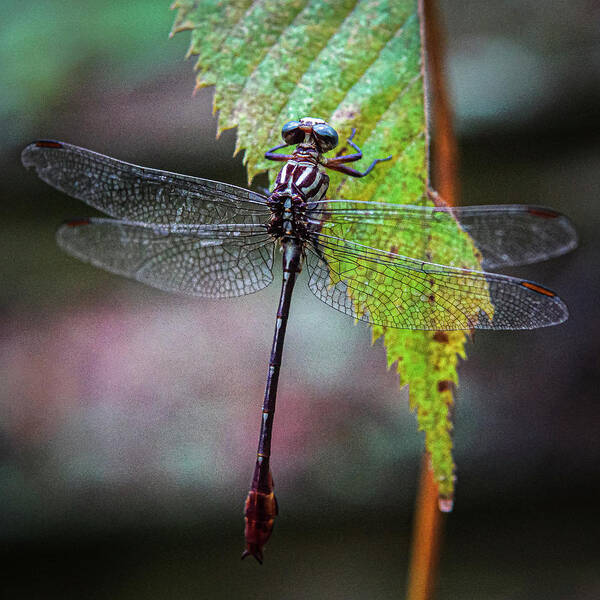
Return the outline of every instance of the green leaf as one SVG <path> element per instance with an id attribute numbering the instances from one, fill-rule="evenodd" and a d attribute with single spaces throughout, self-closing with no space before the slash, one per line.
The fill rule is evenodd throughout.
<path id="1" fill-rule="evenodd" d="M 420 30 L 416 0 L 289 0 L 231 1 L 206 0 L 194 2 L 176 1 L 177 15 L 173 31 L 192 30 L 189 54 L 198 56 L 197 86 L 215 85 L 214 109 L 219 111 L 219 131 L 238 126 L 237 150 L 243 150 L 250 181 L 257 172 L 269 171 L 272 180 L 279 167 L 264 159 L 265 150 L 280 143 L 281 126 L 288 120 L 309 116 L 324 118 L 336 128 L 342 140 L 356 127 L 356 142 L 361 146 L 366 160 L 393 155 L 393 159 L 380 165 L 365 179 L 349 179 L 332 172 L 329 197 L 407 204 L 430 203 L 426 193 L 428 177 Z M 373 339 L 385 335 L 388 365 L 396 363 L 402 383 L 410 386 L 411 407 L 416 411 L 442 497 L 452 498 L 454 480 L 450 415 L 458 355 L 464 357 L 465 334 L 373 328 Z M 436 232 L 412 240 L 398 235 L 368 235 L 359 225 L 344 227 L 344 235 L 362 244 L 415 256 L 429 256 L 431 261 L 478 268 L 477 254 L 469 237 L 457 227 L 452 247 L 436 242 Z M 372 310 L 366 298 L 352 297 L 356 310 Z M 379 284 L 385 288 L 387 274 L 381 271 Z"/>

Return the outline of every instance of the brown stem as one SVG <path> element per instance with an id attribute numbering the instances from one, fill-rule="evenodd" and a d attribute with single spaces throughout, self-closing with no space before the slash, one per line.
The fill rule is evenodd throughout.
<path id="1" fill-rule="evenodd" d="M 433 119 L 435 127 L 435 142 L 432 155 L 432 169 L 429 175 L 439 194 L 446 204 L 455 205 L 458 199 L 457 154 L 456 141 L 452 124 L 452 113 L 443 68 L 444 59 L 442 33 L 434 0 L 419 0 L 419 10 L 421 18 L 421 34 L 422 38 L 424 78 L 428 143 L 431 130 L 430 115 Z M 433 475 L 428 454 L 424 453 L 422 460 L 419 487 L 416 503 L 412 539 L 411 555 L 408 578 L 407 600 L 427 600 L 432 599 L 437 578 L 443 522 L 443 516 L 438 507 L 438 487 Z"/>
<path id="2" fill-rule="evenodd" d="M 432 182 L 445 203 L 454 206 L 458 201 L 458 160 L 457 145 L 453 125 L 453 115 L 449 98 L 444 67 L 444 45 L 443 34 L 434 0 L 420 0 L 421 26 L 422 36 L 425 94 L 429 109 L 426 113 L 426 120 L 430 115 L 434 123 L 427 122 L 426 127 L 429 137 L 433 128 L 435 134 L 432 158 Z"/>
<path id="3" fill-rule="evenodd" d="M 438 507 L 438 486 L 434 479 L 430 464 L 429 454 L 424 453 L 422 458 L 419 487 L 416 502 L 416 506 L 412 536 L 412 543 L 407 592 L 407 600 L 427 600 L 433 597 L 433 593 L 437 577 L 437 570 L 441 537 L 442 521 L 443 516 Z"/>

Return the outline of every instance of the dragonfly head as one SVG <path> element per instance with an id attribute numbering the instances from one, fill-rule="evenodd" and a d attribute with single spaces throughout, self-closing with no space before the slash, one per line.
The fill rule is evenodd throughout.
<path id="1" fill-rule="evenodd" d="M 282 131 L 282 139 L 289 145 L 304 144 L 312 146 L 316 148 L 322 153 L 328 152 L 337 146 L 338 142 L 338 135 L 334 128 L 332 127 L 322 119 L 310 117 L 304 117 L 297 121 L 290 121 L 283 126 Z"/>

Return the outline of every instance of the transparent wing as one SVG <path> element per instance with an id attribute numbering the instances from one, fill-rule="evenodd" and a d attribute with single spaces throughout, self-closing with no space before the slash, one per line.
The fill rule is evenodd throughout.
<path id="1" fill-rule="evenodd" d="M 33 168 L 42 180 L 59 190 L 90 205 L 113 217 L 142 222 L 167 224 L 182 223 L 261 223 L 268 219 L 270 212 L 262 195 L 233 185 L 137 166 L 63 142 L 39 141 L 28 145 L 22 152 L 22 163 L 29 168 Z"/>
<path id="2" fill-rule="evenodd" d="M 506 276 L 456 268 L 420 261 L 396 254 L 385 252 L 324 234 L 313 233 L 307 245 L 306 265 L 309 276 L 309 287 L 318 298 L 334 308 L 357 319 L 384 326 L 407 329 L 442 330 L 493 329 L 499 330 L 530 329 L 561 323 L 569 317 L 566 306 L 554 293 L 532 282 Z"/>
<path id="3" fill-rule="evenodd" d="M 567 217 L 549 208 L 523 205 L 475 206 L 469 207 L 441 208 L 426 206 L 393 205 L 382 203 L 338 200 L 321 203 L 311 212 L 312 218 L 322 221 L 322 230 L 325 234 L 335 227 L 335 235 L 361 243 L 369 244 L 369 240 L 377 239 L 380 249 L 394 248 L 397 253 L 409 255 L 414 252 L 414 241 L 434 237 L 439 244 L 451 248 L 455 242 L 457 233 L 457 224 L 470 235 L 483 258 L 483 268 L 490 269 L 538 262 L 566 253 L 577 246 L 577 236 L 574 226 Z"/>
<path id="4" fill-rule="evenodd" d="M 272 282 L 273 240 L 262 226 L 252 225 L 245 226 L 224 224 L 200 226 L 196 225 L 153 225 L 121 220 L 89 218 L 65 223 L 57 230 L 57 240 L 60 247 L 77 258 L 114 273 L 126 276 L 166 291 L 211 298 L 235 297 L 259 291 Z"/>

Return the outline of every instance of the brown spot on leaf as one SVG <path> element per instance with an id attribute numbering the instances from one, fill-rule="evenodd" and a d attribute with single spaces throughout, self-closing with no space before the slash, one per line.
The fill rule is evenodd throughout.
<path id="1" fill-rule="evenodd" d="M 350 105 L 338 110 L 334 114 L 334 118 L 332 118 L 330 122 L 351 121 L 356 120 L 360 113 L 358 108 L 354 105 Z"/>
<path id="2" fill-rule="evenodd" d="M 436 331 L 433 336 L 433 340 L 438 342 L 441 343 L 449 343 L 449 338 L 447 333 L 443 331 Z"/>
<path id="3" fill-rule="evenodd" d="M 443 380 L 438 382 L 438 392 L 442 392 L 446 391 L 450 389 L 453 383 L 449 380 Z"/>

